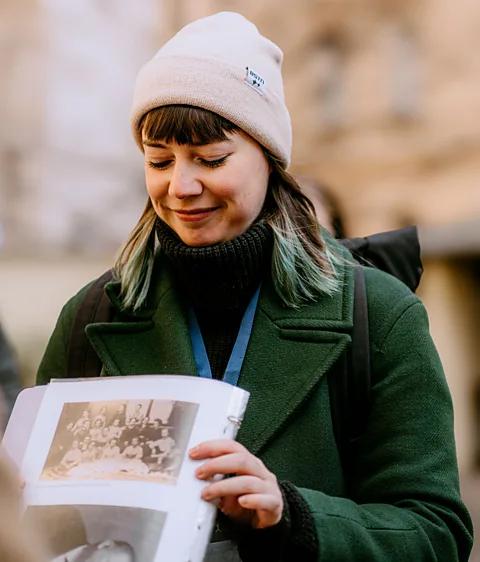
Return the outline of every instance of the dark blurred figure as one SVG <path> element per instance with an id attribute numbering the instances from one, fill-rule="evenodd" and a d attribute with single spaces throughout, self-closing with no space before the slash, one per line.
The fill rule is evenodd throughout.
<path id="1" fill-rule="evenodd" d="M 310 200 L 314 206 L 317 217 L 321 225 L 331 232 L 335 238 L 344 238 L 345 234 L 344 223 L 340 206 L 338 201 L 331 191 L 325 185 L 318 182 L 314 178 L 298 177 L 297 181 L 302 190 Z"/>
<path id="2" fill-rule="evenodd" d="M 2 416 L 0 422 L 2 431 L 6 425 L 12 410 L 15 401 L 21 389 L 20 372 L 18 364 L 12 348 L 0 323 L 0 400 L 2 400 Z M 4 241 L 4 230 L 0 221 L 0 251 Z"/>
<path id="3" fill-rule="evenodd" d="M 19 368 L 15 355 L 3 329 L 0 323 L 0 389 L 5 405 L 5 418 L 0 421 L 5 425 L 11 413 L 14 403 L 21 389 L 20 375 Z"/>

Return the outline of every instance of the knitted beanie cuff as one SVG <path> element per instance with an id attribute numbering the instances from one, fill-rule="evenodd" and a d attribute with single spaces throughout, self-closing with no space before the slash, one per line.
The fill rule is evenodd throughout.
<path id="1" fill-rule="evenodd" d="M 181 56 L 157 56 L 144 67 L 138 76 L 131 119 L 131 127 L 137 145 L 143 151 L 141 124 L 143 118 L 149 111 L 158 107 L 170 105 L 188 105 L 203 108 L 226 118 L 248 134 L 280 159 L 285 168 L 289 166 L 292 140 L 290 118 L 283 101 L 274 92 L 268 91 L 268 95 L 263 95 L 245 83 L 247 69 L 228 65 L 222 60 Z"/>

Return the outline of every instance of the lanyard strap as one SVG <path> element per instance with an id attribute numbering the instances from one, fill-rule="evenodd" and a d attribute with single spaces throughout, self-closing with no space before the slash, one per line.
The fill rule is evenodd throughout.
<path id="1" fill-rule="evenodd" d="M 238 381 L 246 352 L 251 334 L 261 287 L 259 286 L 249 303 L 243 317 L 237 337 L 222 380 L 236 387 Z M 190 308 L 188 314 L 189 330 L 196 364 L 199 375 L 204 378 L 212 378 L 211 368 L 204 342 L 197 319 L 193 310 Z"/>

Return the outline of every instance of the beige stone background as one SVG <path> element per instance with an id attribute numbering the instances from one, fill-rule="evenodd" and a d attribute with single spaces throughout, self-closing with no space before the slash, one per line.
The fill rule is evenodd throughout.
<path id="1" fill-rule="evenodd" d="M 86 282 L 109 267 L 118 246 L 133 225 L 145 200 L 140 156 L 129 136 L 128 121 L 130 98 L 136 71 L 168 37 L 190 20 L 222 10 L 240 11 L 285 51 L 284 72 L 287 102 L 291 112 L 294 131 L 293 173 L 319 181 L 339 200 L 348 236 L 358 236 L 412 224 L 420 225 L 425 273 L 419 292 L 429 311 L 432 332 L 442 358 L 455 404 L 458 456 L 466 498 L 477 515 L 480 491 L 475 480 L 479 465 L 480 295 L 480 7 L 478 0 L 150 0 L 84 0 L 75 3 L 58 0 L 0 0 L 0 220 L 6 237 L 0 256 L 0 315 L 21 359 L 25 385 L 31 384 L 43 349 L 63 303 Z"/>

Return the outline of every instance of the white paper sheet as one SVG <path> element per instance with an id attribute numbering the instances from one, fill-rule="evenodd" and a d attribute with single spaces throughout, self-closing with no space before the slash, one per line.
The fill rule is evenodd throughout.
<path id="1" fill-rule="evenodd" d="M 203 559 L 216 513 L 214 506 L 200 499 L 203 484 L 193 474 L 199 463 L 189 459 L 188 450 L 203 441 L 223 437 L 235 437 L 248 400 L 248 392 L 218 381 L 192 377 L 163 375 L 107 378 L 79 381 L 53 381 L 49 386 L 24 391 L 18 400 L 4 438 L 4 445 L 26 480 L 25 498 L 28 517 L 41 522 L 50 521 L 50 527 L 69 525 L 65 535 L 76 537 L 76 527 L 82 528 L 78 540 L 97 545 L 88 548 L 125 549 L 125 558 L 131 548 L 141 562 L 199 562 Z M 68 544 L 63 547 L 87 548 L 79 544 Z"/>

